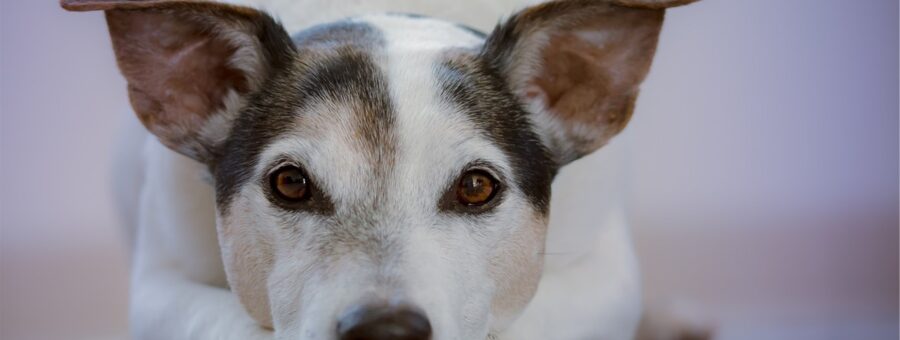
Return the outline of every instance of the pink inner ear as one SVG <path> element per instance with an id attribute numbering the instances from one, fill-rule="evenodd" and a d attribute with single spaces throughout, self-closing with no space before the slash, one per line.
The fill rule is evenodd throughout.
<path id="1" fill-rule="evenodd" d="M 623 42 L 605 41 L 599 46 L 582 38 L 575 34 L 561 34 L 551 38 L 542 54 L 543 68 L 540 74 L 532 81 L 546 93 L 547 105 L 559 118 L 566 120 L 574 119 L 579 122 L 596 122 L 597 116 L 617 107 L 617 97 L 629 96 L 638 82 L 622 79 L 629 77 L 623 49 L 612 46 Z"/>
<path id="2" fill-rule="evenodd" d="M 601 45 L 596 45 L 574 34 L 560 34 L 552 37 L 542 52 L 542 71 L 531 80 L 535 86 L 543 91 L 546 106 L 551 115 L 557 119 L 567 131 L 570 141 L 581 152 L 598 147 L 624 128 L 630 119 L 636 86 L 636 82 L 627 82 L 617 78 L 625 76 L 628 70 L 615 69 L 618 60 L 622 58 L 622 49 L 608 48 L 617 41 L 606 41 Z"/>
<path id="3" fill-rule="evenodd" d="M 244 73 L 227 65 L 236 48 L 231 46 L 208 27 L 172 13 L 139 11 L 110 11 L 107 16 L 119 65 L 123 73 L 128 80 L 132 104 L 141 121 L 166 144 L 173 144 L 195 136 L 188 135 L 200 130 L 208 118 L 222 108 L 224 99 L 230 89 L 240 92 L 247 91 L 247 80 Z"/>
<path id="4" fill-rule="evenodd" d="M 661 20 L 661 14 L 625 11 L 602 19 L 584 22 L 577 27 L 549 32 L 549 38 L 539 51 L 540 70 L 533 74 L 523 95 L 527 98 L 542 98 L 550 115 L 560 123 L 568 140 L 566 144 L 577 154 L 584 154 L 601 146 L 624 128 L 630 119 L 640 83 L 648 71 L 655 48 L 656 38 Z"/>

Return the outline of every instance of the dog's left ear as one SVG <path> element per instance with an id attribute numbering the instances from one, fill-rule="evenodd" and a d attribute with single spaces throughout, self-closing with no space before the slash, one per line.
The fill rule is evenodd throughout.
<path id="1" fill-rule="evenodd" d="M 605 144 L 625 127 L 631 116 L 640 85 L 649 70 L 663 20 L 665 8 L 691 2 L 694 0 L 572 0 L 556 1 L 534 6 L 517 13 L 496 28 L 487 39 L 482 54 L 490 65 L 502 73 L 511 89 L 530 112 L 545 143 L 561 165 L 586 155 Z"/>
<path id="2" fill-rule="evenodd" d="M 249 95 L 258 90 L 271 72 L 289 61 L 294 47 L 289 36 L 279 24 L 266 14 L 254 9 L 203 1 L 150 0 L 146 1 L 111 0 L 62 0 L 61 5 L 66 9 L 76 11 L 104 10 L 119 68 L 127 80 L 130 101 L 141 122 L 168 147 L 187 156 L 203 162 L 211 162 L 215 156 L 216 148 L 228 135 L 233 120 Z"/>

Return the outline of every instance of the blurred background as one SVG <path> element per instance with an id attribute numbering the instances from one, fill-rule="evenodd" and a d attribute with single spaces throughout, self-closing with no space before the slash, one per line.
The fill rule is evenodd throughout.
<path id="1" fill-rule="evenodd" d="M 898 2 L 894 0 L 845 1 L 841 0 L 709 0 L 669 11 L 653 69 L 643 87 L 634 120 L 618 143 L 629 143 L 625 189 L 649 300 L 678 298 L 693 303 L 719 323 L 719 339 L 898 339 L 898 70 Z M 115 66 L 102 13 L 63 13 L 56 1 L 0 0 L 0 339 L 126 339 L 128 258 L 111 200 L 110 159 L 119 124 L 131 118 L 124 83 Z M 582 204 L 582 217 L 590 219 L 590 204 Z"/>

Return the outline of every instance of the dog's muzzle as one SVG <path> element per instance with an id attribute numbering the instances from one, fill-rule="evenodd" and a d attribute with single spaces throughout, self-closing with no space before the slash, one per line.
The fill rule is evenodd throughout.
<path id="1" fill-rule="evenodd" d="M 340 340 L 430 340 L 432 331 L 431 326 L 425 315 L 417 309 L 408 306 L 364 305 L 352 308 L 339 319 L 337 326 L 337 332 Z"/>

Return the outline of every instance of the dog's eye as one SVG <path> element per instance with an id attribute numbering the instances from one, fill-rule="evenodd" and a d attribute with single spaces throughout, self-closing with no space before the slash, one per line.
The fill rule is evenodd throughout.
<path id="1" fill-rule="evenodd" d="M 493 199 L 497 190 L 497 180 L 488 173 L 482 170 L 469 170 L 460 177 L 457 187 L 457 198 L 459 202 L 467 206 L 479 206 L 484 204 Z"/>
<path id="2" fill-rule="evenodd" d="M 305 174 L 301 169 L 294 166 L 286 166 L 277 170 L 270 175 L 270 184 L 272 192 L 280 199 L 289 202 L 299 202 L 309 198 L 309 180 Z"/>

